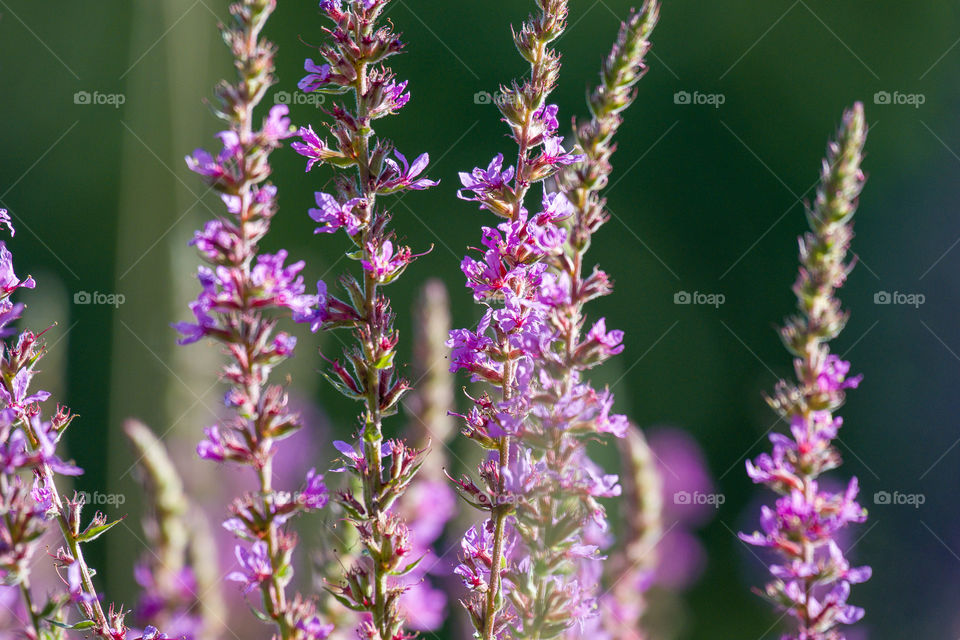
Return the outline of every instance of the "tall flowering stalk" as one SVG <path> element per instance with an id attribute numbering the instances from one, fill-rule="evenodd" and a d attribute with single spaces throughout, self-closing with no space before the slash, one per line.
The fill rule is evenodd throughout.
<path id="1" fill-rule="evenodd" d="M 58 457 L 57 446 L 75 416 L 65 407 L 59 406 L 52 418 L 44 419 L 41 405 L 49 399 L 50 392 L 29 390 L 37 365 L 46 352 L 42 336 L 27 330 L 18 334 L 15 340 L 5 340 L 17 332 L 9 325 L 20 318 L 24 305 L 9 300 L 16 289 L 36 287 L 31 277 L 20 280 L 14 272 L 12 257 L 4 242 L 0 241 L 0 338 L 4 339 L 0 346 L 0 504 L 0 579 L 5 585 L 18 586 L 28 618 L 25 634 L 30 640 L 64 637 L 62 629 L 83 630 L 105 640 L 124 640 L 127 632 L 124 609 L 112 606 L 105 612 L 93 582 L 94 571 L 85 561 L 82 547 L 120 522 L 108 522 L 102 513 L 97 512 L 85 528 L 82 523 L 83 497 L 75 495 L 73 499 L 62 496 L 56 485 L 56 475 L 75 476 L 83 473 L 81 468 Z M 48 596 L 44 603 L 36 602 L 30 586 L 30 561 L 37 549 L 38 542 L 51 520 L 56 522 L 65 544 L 52 556 L 63 585 L 61 593 Z M 75 604 L 81 620 L 67 625 L 65 607 Z M 0 224 L 14 232 L 8 213 L 0 208 Z M 162 637 L 154 628 L 144 633 L 152 639 Z M 25 484 L 30 475 L 33 479 L 32 489 Z"/>
<path id="2" fill-rule="evenodd" d="M 319 640 L 328 636 L 332 627 L 316 617 L 314 604 L 297 594 L 289 598 L 286 589 L 293 576 L 291 558 L 297 539 L 283 524 L 299 512 L 323 508 L 328 498 L 322 475 L 309 471 L 302 492 L 278 491 L 273 484 L 273 462 L 278 442 L 300 428 L 299 416 L 289 410 L 287 395 L 282 386 L 268 383 L 272 370 L 293 355 L 296 338 L 283 331 L 274 332 L 280 316 L 289 314 L 299 321 L 312 315 L 316 297 L 304 294 L 303 262 L 285 265 L 287 253 L 260 254 L 257 246 L 267 233 L 276 209 L 276 188 L 265 181 L 270 174 L 269 154 L 293 133 L 285 105 L 274 106 L 257 130 L 253 113 L 274 81 L 274 47 L 260 35 L 276 4 L 275 0 L 242 0 L 231 5 L 232 24 L 223 28 L 223 37 L 233 53 L 238 77 L 233 83 L 223 81 L 217 86 L 215 113 L 228 127 L 218 135 L 223 147 L 215 157 L 200 148 L 185 160 L 190 168 L 201 175 L 210 187 L 220 193 L 228 215 L 207 223 L 192 241 L 209 266 L 201 266 L 197 275 L 203 290 L 190 306 L 197 320 L 176 325 L 184 345 L 206 337 L 222 343 L 229 358 L 220 375 L 230 386 L 224 402 L 233 413 L 228 419 L 206 429 L 206 438 L 197 446 L 200 457 L 219 462 L 229 461 L 252 469 L 259 483 L 258 491 L 238 497 L 231 506 L 232 517 L 223 525 L 243 541 L 235 547 L 239 568 L 227 577 L 241 585 L 245 594 L 260 590 L 263 611 L 254 610 L 259 617 L 275 625 L 279 639 Z"/>
<path id="3" fill-rule="evenodd" d="M 800 313 L 788 319 L 780 332 L 783 342 L 793 356 L 797 382 L 780 381 L 769 403 L 790 426 L 791 438 L 779 433 L 772 434 L 773 454 L 762 454 L 746 466 L 749 477 L 782 495 L 772 508 L 763 506 L 760 531 L 740 537 L 751 544 L 775 550 L 782 559 L 769 567 L 773 578 L 766 586 L 765 595 L 794 618 L 796 627 L 786 638 L 801 640 L 839 640 L 845 637 L 839 624 L 854 624 L 864 615 L 863 609 L 847 604 L 851 584 L 867 581 L 872 573 L 869 567 L 852 568 L 835 540 L 844 527 L 866 520 L 866 510 L 855 501 L 859 489 L 856 477 L 851 479 L 845 491 L 837 493 L 822 488 L 818 477 L 841 464 L 840 454 L 832 444 L 843 421 L 833 413 L 844 403 L 846 389 L 857 388 L 862 376 L 848 377 L 851 364 L 830 353 L 828 343 L 842 331 L 848 316 L 836 295 L 854 264 L 846 259 L 853 233 L 852 221 L 864 180 L 861 164 L 866 134 L 863 106 L 858 103 L 845 114 L 836 141 L 830 143 L 815 201 L 806 214 L 811 229 L 800 240 L 800 273 L 794 287 Z"/>
<path id="4" fill-rule="evenodd" d="M 406 589 L 402 578 L 417 565 L 408 527 L 398 511 L 391 509 L 413 479 L 425 453 L 397 439 L 385 439 L 382 419 L 395 413 L 410 384 L 398 374 L 395 358 L 398 336 L 388 298 L 380 290 L 397 279 L 416 257 L 409 247 L 398 246 L 388 225 L 391 215 L 377 204 L 379 197 L 432 187 L 438 183 L 419 176 L 429 164 L 429 154 L 421 154 L 411 165 L 390 141 L 374 135 L 374 121 L 397 113 L 410 99 L 406 81 L 399 81 L 384 61 L 402 51 L 403 44 L 390 23 L 381 17 L 392 0 L 322 0 L 319 9 L 334 25 L 326 30 L 329 40 L 318 47 L 320 61 L 305 60 L 307 75 L 298 83 L 301 91 L 351 95 L 353 103 L 337 102 L 328 111 L 333 121 L 324 124 L 334 139 L 333 147 L 310 127 L 300 129 L 294 150 L 308 158 L 307 171 L 320 162 L 341 170 L 335 179 L 336 193 L 316 192 L 317 207 L 308 211 L 321 233 L 334 233 L 343 228 L 352 246 L 346 256 L 361 263 L 361 279 L 348 272 L 340 277 L 344 300 L 329 294 L 325 282 L 318 283 L 319 305 L 312 319 L 312 329 L 351 329 L 356 342 L 343 350 L 349 369 L 335 359 L 327 376 L 341 393 L 364 404 L 357 444 L 335 443 L 344 460 L 344 470 L 357 480 L 360 490 L 339 492 L 337 498 L 357 531 L 366 552 L 347 573 L 343 582 L 332 589 L 342 604 L 365 614 L 357 634 L 371 640 L 395 640 L 409 636 L 399 599 Z"/>
<path id="5" fill-rule="evenodd" d="M 626 418 L 609 414 L 614 400 L 608 390 L 598 392 L 581 380 L 581 372 L 622 351 L 622 331 L 607 332 L 602 319 L 582 338 L 583 304 L 610 291 L 608 277 L 599 270 L 582 279 L 582 257 L 591 235 L 606 218 L 595 193 L 604 186 L 612 150 L 606 146 L 619 123 L 618 113 L 632 101 L 631 87 L 640 74 L 648 36 L 657 16 L 653 2 L 625 26 L 604 71 L 604 83 L 591 101 L 597 118 L 577 129 L 580 154 L 565 152 L 557 132 L 557 107 L 546 102 L 559 73 L 559 55 L 547 45 L 563 33 L 568 10 L 565 1 L 539 0 L 540 14 L 527 21 L 514 38 L 520 52 L 531 64 L 530 79 L 502 90 L 505 96 L 500 108 L 519 149 L 517 165 L 503 170 L 503 156 L 497 156 L 487 168 L 460 175 L 464 188 L 459 195 L 506 219 L 496 229 L 484 228 L 482 261 L 467 257 L 461 265 L 476 300 L 488 308 L 476 331 L 458 330 L 451 333 L 452 369 L 465 369 L 497 390 L 479 395 L 465 420 L 464 433 L 493 453 L 480 470 L 483 489 L 467 477 L 456 483 L 465 500 L 489 514 L 488 521 L 466 533 L 459 573 L 474 595 L 465 603 L 479 634 L 485 639 L 510 635 L 538 639 L 559 637 L 571 626 L 596 613 L 598 546 L 592 543 L 592 528 L 605 529 L 604 512 L 596 498 L 618 495 L 617 477 L 605 474 L 587 458 L 583 441 L 600 433 L 625 434 Z M 557 177 L 560 191 L 544 191 L 541 212 L 530 216 L 524 200 L 532 184 Z"/>
<path id="6" fill-rule="evenodd" d="M 622 331 L 608 331 L 602 318 L 583 336 L 584 304 L 611 291 L 609 280 L 601 270 L 583 277 L 583 257 L 592 235 L 607 218 L 599 194 L 610 172 L 611 138 L 620 124 L 620 112 L 632 102 L 657 14 L 657 3 L 649 2 L 625 24 L 602 72 L 603 83 L 589 100 L 594 118 L 575 127 L 576 154 L 566 153 L 557 134 L 556 106 L 545 103 L 559 70 L 559 56 L 546 45 L 562 33 L 567 11 L 565 2 L 540 1 L 541 15 L 528 21 L 515 38 L 520 53 L 531 62 L 531 79 L 504 92 L 502 111 L 520 150 L 517 166 L 503 171 L 501 155 L 487 169 L 460 176 L 470 199 L 508 220 L 495 229 L 485 228 L 483 262 L 467 257 L 461 265 L 476 299 L 488 308 L 476 332 L 461 330 L 452 333 L 453 365 L 499 387 L 498 400 L 484 392 L 466 417 L 464 433 L 495 453 L 480 469 L 484 490 L 465 477 L 457 485 L 466 500 L 491 514 L 486 523 L 466 533 L 459 573 L 474 594 L 466 605 L 483 639 L 510 635 L 538 640 L 557 637 L 597 613 L 596 593 L 601 573 L 599 543 L 607 524 L 598 498 L 620 495 L 616 476 L 605 474 L 586 455 L 584 441 L 606 432 L 623 438 L 628 425 L 624 416 L 610 414 L 614 398 L 608 390 L 597 391 L 582 379 L 582 372 L 622 351 Z M 523 203 L 530 184 L 556 176 L 559 192 L 544 191 L 543 211 L 530 217 Z"/>
<path id="7" fill-rule="evenodd" d="M 530 468 L 524 469 L 526 496 L 516 510 L 517 531 L 529 556 L 520 565 L 512 597 L 526 638 L 552 638 L 598 614 L 596 597 L 603 571 L 600 549 L 605 544 L 607 524 L 599 499 L 620 495 L 616 476 L 606 474 L 586 456 L 585 441 L 605 432 L 623 439 L 629 427 L 625 416 L 610 414 L 614 399 L 609 390 L 595 390 L 585 379 L 584 372 L 622 351 L 623 331 L 608 331 L 602 317 L 584 335 L 587 302 L 611 292 L 609 277 L 595 266 L 590 276 L 584 276 L 584 261 L 592 236 L 609 217 L 601 193 L 611 172 L 612 139 L 622 122 L 621 114 L 636 98 L 635 84 L 645 72 L 644 57 L 650 46 L 649 39 L 658 18 L 659 5 L 651 0 L 628 18 L 601 69 L 601 83 L 587 100 L 592 117 L 574 126 L 574 141 L 583 161 L 565 167 L 557 177 L 558 186 L 569 202 L 570 214 L 565 223 L 566 241 L 546 256 L 551 269 L 545 274 L 538 301 L 546 321 L 539 348 L 533 359 L 537 374 L 532 397 L 532 415 L 520 438 L 520 455 L 530 458 Z"/>

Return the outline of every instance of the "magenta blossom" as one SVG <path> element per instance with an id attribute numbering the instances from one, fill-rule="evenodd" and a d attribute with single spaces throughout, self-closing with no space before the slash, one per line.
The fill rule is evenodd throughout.
<path id="1" fill-rule="evenodd" d="M 403 154 L 395 150 L 394 154 L 402 165 L 402 169 L 394 160 L 388 158 L 384 160 L 386 168 L 381 176 L 378 190 L 379 194 L 388 194 L 407 189 L 414 190 L 422 190 L 438 185 L 440 181 L 435 181 L 424 178 L 416 179 L 426 168 L 429 163 L 429 154 L 423 152 L 410 166 Z"/>
<path id="2" fill-rule="evenodd" d="M 354 214 L 355 209 L 367 206 L 364 198 L 351 198 L 341 205 L 333 196 L 323 192 L 316 192 L 315 197 L 318 208 L 311 208 L 308 212 L 311 218 L 323 226 L 316 228 L 315 233 L 333 233 L 341 228 L 345 228 L 347 233 L 352 236 L 357 234 L 364 225 L 363 221 Z"/>
<path id="3" fill-rule="evenodd" d="M 227 575 L 227 579 L 240 583 L 244 594 L 248 594 L 256 588 L 264 581 L 270 578 L 272 574 L 272 570 L 265 541 L 256 541 L 248 550 L 239 544 L 235 548 L 236 558 L 240 566 L 240 570 L 234 571 Z"/>
<path id="4" fill-rule="evenodd" d="M 329 64 L 316 64 L 313 60 L 309 58 L 305 60 L 304 67 L 305 71 L 309 72 L 308 75 L 301 79 L 298 84 L 300 90 L 306 92 L 314 92 L 330 81 L 331 73 L 331 68 Z"/>

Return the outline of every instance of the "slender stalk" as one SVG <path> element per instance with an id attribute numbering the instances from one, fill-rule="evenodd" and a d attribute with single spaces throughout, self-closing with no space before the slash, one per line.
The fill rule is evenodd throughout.
<path id="1" fill-rule="evenodd" d="M 103 609 L 92 579 L 92 573 L 85 560 L 77 534 L 64 507 L 53 473 L 48 464 L 42 462 L 34 469 L 42 478 L 45 486 L 51 493 L 54 516 L 73 560 L 79 567 L 83 592 L 88 596 L 89 604 L 77 604 L 81 614 L 95 623 L 94 632 L 105 640 L 114 640 L 108 618 Z M 28 419 L 23 419 L 19 422 L 35 448 L 39 446 L 39 439 Z"/>
<path id="2" fill-rule="evenodd" d="M 430 157 L 423 153 L 410 167 L 404 156 L 394 149 L 392 142 L 375 136 L 372 121 L 396 113 L 409 99 L 405 82 L 396 82 L 393 72 L 382 64 L 385 58 L 401 52 L 403 45 L 390 26 L 377 24 L 389 0 L 368 0 L 364 2 L 321 2 L 321 11 L 336 25 L 327 31 L 330 41 L 318 47 L 323 64 L 307 59 L 305 69 L 311 73 L 298 84 L 303 91 L 353 95 L 352 106 L 338 104 L 329 112 L 333 120 L 328 126 L 338 143 L 332 148 L 310 128 L 300 129 L 301 142 L 292 147 L 309 159 L 308 170 L 318 162 L 327 162 L 351 174 L 338 177 L 336 195 L 316 193 L 319 209 L 310 209 L 311 218 L 322 224 L 316 232 L 331 233 L 344 227 L 354 250 L 346 255 L 362 264 L 363 278 L 347 274 L 339 280 L 347 293 L 346 301 L 333 297 L 320 282 L 321 304 L 311 329 L 353 328 L 355 343 L 343 351 L 352 372 L 335 360 L 329 378 L 342 393 L 362 403 L 359 451 L 346 443 L 337 443 L 360 487 L 337 496 L 357 531 L 367 553 L 347 572 L 344 582 L 332 591 L 355 610 L 369 613 L 371 620 L 362 622 L 357 633 L 364 638 L 388 640 L 405 636 L 403 614 L 396 603 L 406 588 L 400 578 L 411 568 L 408 527 L 390 507 L 401 495 L 419 467 L 422 451 L 411 449 L 399 440 L 384 441 L 383 418 L 394 413 L 401 396 L 410 388 L 393 363 L 398 338 L 388 300 L 380 289 L 397 278 L 415 257 L 408 247 L 394 247 L 393 233 L 387 229 L 388 213 L 378 209 L 378 196 L 435 186 L 436 182 L 415 176 L 425 169 Z"/>

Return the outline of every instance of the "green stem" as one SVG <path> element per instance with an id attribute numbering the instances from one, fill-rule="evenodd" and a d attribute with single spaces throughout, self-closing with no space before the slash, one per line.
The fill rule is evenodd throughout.
<path id="1" fill-rule="evenodd" d="M 110 625 L 108 619 L 103 610 L 93 582 L 91 572 L 84 558 L 80 543 L 72 530 L 55 482 L 54 474 L 46 463 L 36 466 L 46 486 L 50 491 L 58 524 L 73 559 L 79 566 L 81 575 L 81 586 L 84 592 L 89 598 L 93 616 L 89 617 L 83 606 L 78 604 L 78 608 L 85 619 L 91 620 L 96 624 L 95 633 L 106 640 L 112 640 L 109 633 Z M 36 446 L 39 441 L 28 420 L 22 419 L 21 423 L 32 444 Z"/>
<path id="2" fill-rule="evenodd" d="M 387 574 L 382 562 L 373 551 L 382 547 L 382 538 L 378 523 L 381 514 L 380 495 L 382 491 L 382 447 L 383 439 L 380 397 L 381 370 L 375 364 L 373 355 L 379 348 L 383 332 L 377 325 L 376 311 L 378 284 L 374 275 L 364 269 L 364 322 L 367 328 L 367 373 L 365 402 L 367 411 L 363 436 L 364 455 L 369 471 L 363 488 L 367 519 L 372 525 L 370 529 L 374 538 L 369 549 L 374 560 L 372 564 L 374 591 L 371 611 L 373 623 L 382 638 L 389 638 L 391 634 L 387 608 Z M 369 190 L 370 172 L 369 162 L 371 129 L 368 120 L 368 108 L 365 97 L 368 83 L 368 63 L 362 62 L 358 65 L 355 91 L 357 115 L 360 126 L 360 148 L 358 161 L 359 187 L 360 194 L 367 202 L 365 216 L 369 224 L 361 233 L 360 247 L 364 260 L 371 261 L 375 258 L 370 251 L 371 228 L 375 211 L 376 193 Z"/>

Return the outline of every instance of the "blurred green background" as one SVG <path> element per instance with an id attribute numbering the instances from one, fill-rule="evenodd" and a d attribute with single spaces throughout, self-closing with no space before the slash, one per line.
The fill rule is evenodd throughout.
<path id="1" fill-rule="evenodd" d="M 592 254 L 616 280 L 616 294 L 596 304 L 610 325 L 628 330 L 625 353 L 597 376 L 615 385 L 621 408 L 643 426 L 670 425 L 686 429 L 701 443 L 725 502 L 702 535 L 710 556 L 702 581 L 689 593 L 684 638 L 777 638 L 776 616 L 747 588 L 758 580 L 758 564 L 733 533 L 754 526 L 758 491 L 744 476 L 743 459 L 761 452 L 774 419 L 760 395 L 792 370 L 773 325 L 792 310 L 797 236 L 805 226 L 801 201 L 811 196 L 826 141 L 847 105 L 862 99 L 872 126 L 855 249 L 861 260 L 842 295 L 852 319 L 836 346 L 866 378 L 844 409 L 842 476 L 859 475 L 871 519 L 855 533 L 853 557 L 874 566 L 874 579 L 854 590 L 853 602 L 868 609 L 862 630 L 874 639 L 960 635 L 960 519 L 955 508 L 960 456 L 956 418 L 960 339 L 957 317 L 960 223 L 953 206 L 960 183 L 960 3 L 881 0 L 732 0 L 717 2 L 665 1 L 647 76 L 621 133 L 609 199 L 614 218 L 597 236 Z M 186 304 L 196 294 L 194 252 L 184 244 L 220 204 L 184 166 L 183 156 L 197 146 L 213 147 L 217 123 L 200 101 L 231 65 L 215 29 L 228 4 L 219 0 L 0 0 L 0 204 L 14 213 L 19 232 L 12 244 L 19 271 L 36 276 L 40 288 L 24 295 L 33 327 L 56 322 L 43 383 L 83 416 L 68 440 L 71 453 L 88 472 L 79 482 L 87 490 L 130 491 L 132 458 L 119 433 L 124 418 L 135 414 L 179 445 L 179 463 L 217 484 L 218 474 L 195 459 L 191 447 L 220 400 L 212 376 L 217 356 L 209 346 L 177 349 L 169 322 L 187 317 Z M 390 289 L 403 336 L 410 336 L 409 309 L 418 283 L 432 274 L 445 278 L 451 291 L 455 326 L 467 326 L 477 317 L 457 264 L 489 218 L 454 197 L 458 174 L 510 148 L 495 108 L 474 98 L 525 71 L 508 35 L 533 4 L 511 0 L 464 3 L 445 0 L 396 0 L 389 14 L 409 45 L 393 66 L 410 84 L 414 101 L 380 128 L 409 156 L 429 150 L 440 188 L 406 197 L 394 216 L 401 234 L 413 247 L 437 246 Z M 306 212 L 329 173 L 303 174 L 303 160 L 287 148 L 274 154 L 281 207 L 266 249 L 285 248 L 308 263 L 308 281 L 336 272 L 342 239 L 316 238 Z M 583 97 L 631 4 L 626 0 L 571 0 L 570 30 L 558 43 L 565 63 L 556 99 L 565 118 L 584 112 Z M 309 46 L 323 37 L 315 2 L 281 0 L 267 35 L 278 44 L 278 91 L 294 92 Z M 352 428 L 355 410 L 319 381 L 315 343 L 305 336 L 292 372 L 297 390 L 315 401 L 341 432 Z M 93 551 L 114 598 L 132 600 L 129 566 L 139 550 L 132 525 Z M 673 304 L 679 291 L 723 294 L 721 307 Z M 873 504 L 875 492 L 924 495 L 922 506 Z M 121 306 L 73 304 L 75 293 L 123 294 Z M 874 304 L 878 292 L 924 295 L 922 305 Z M 311 104 L 294 104 L 295 124 L 319 123 L 323 114 Z M 722 105 L 683 104 L 677 93 L 722 96 Z M 124 507 L 134 525 L 141 509 L 133 497 Z M 320 451 L 320 467 L 334 456 Z"/>

